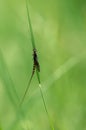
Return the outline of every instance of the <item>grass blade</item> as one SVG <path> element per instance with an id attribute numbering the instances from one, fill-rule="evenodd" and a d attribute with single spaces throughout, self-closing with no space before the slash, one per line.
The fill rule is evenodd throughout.
<path id="1" fill-rule="evenodd" d="M 36 70 L 38 82 L 39 82 L 39 87 L 42 99 L 44 106 L 46 112 L 48 117 L 51 129 L 54 130 L 54 126 L 51 118 L 47 109 L 47 108 L 44 97 L 42 90 L 42 89 L 41 85 L 42 87 L 40 77 L 38 70 Z"/>
<path id="2" fill-rule="evenodd" d="M 24 101 L 26 95 L 30 87 L 31 82 L 33 77 L 33 72 L 32 74 L 29 81 L 25 91 L 23 96 L 20 102 L 19 107 L 20 108 Z"/>
<path id="3" fill-rule="evenodd" d="M 26 0 L 26 4 L 27 14 L 29 26 L 31 35 L 31 41 L 33 50 L 36 48 L 35 43 L 33 32 L 30 18 L 29 13 L 28 4 L 27 0 Z M 30 86 L 34 73 L 33 71 L 32 74 L 27 86 L 23 96 L 19 104 L 19 108 L 20 108 L 24 100 L 29 88 L 30 88 Z"/>
<path id="4" fill-rule="evenodd" d="M 41 83 L 39 73 L 36 67 L 37 78 L 39 83 L 39 85 L 40 91 L 43 102 L 46 112 L 47 113 L 50 124 L 52 130 L 54 130 L 53 124 L 50 118 L 46 105 L 43 94 L 41 87 Z M 28 18 L 29 28 L 30 26 L 31 39 L 32 44 L 33 48 L 33 50 L 36 49 L 35 42 L 34 38 L 33 31 L 30 18 L 29 13 L 28 4 L 27 0 L 26 1 L 26 5 Z M 27 90 L 26 91 L 27 93 Z M 26 94 L 26 93 L 25 92 L 25 94 Z M 25 98 L 25 95 L 24 96 Z"/>
<path id="5" fill-rule="evenodd" d="M 33 49 L 36 48 L 35 43 L 33 32 L 31 22 L 29 13 L 28 4 L 27 0 L 26 0 L 26 4 L 27 14 L 29 26 L 31 35 L 31 40 Z"/>
<path id="6" fill-rule="evenodd" d="M 2 53 L 1 54 L 1 49 L 0 52 L 0 77 L 2 81 L 8 96 L 12 104 L 15 109 L 14 108 L 17 117 L 16 121 L 17 119 L 17 122 L 21 120 L 23 116 L 23 120 L 25 116 L 23 110 L 21 109 L 18 110 L 18 106 L 17 108 L 18 104 L 18 103 L 20 99 L 15 88 L 14 84 L 9 72 L 8 68 L 6 64 Z M 10 128 L 8 129 L 10 130 Z"/>
<path id="7" fill-rule="evenodd" d="M 4 60 L 4 58 L 1 52 L 0 50 L 0 73 L 2 81 L 5 87 L 5 88 L 10 100 L 11 100 L 11 102 L 15 108 L 17 106 L 16 102 L 17 102 L 16 96 L 19 100 L 19 98 L 17 94 L 16 90 L 14 86 L 14 84 L 10 76 L 8 69 Z"/>

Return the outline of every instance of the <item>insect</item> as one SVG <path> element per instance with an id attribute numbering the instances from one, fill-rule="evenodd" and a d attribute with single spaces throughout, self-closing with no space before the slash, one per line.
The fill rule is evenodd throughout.
<path id="1" fill-rule="evenodd" d="M 40 71 L 40 66 L 38 60 L 37 52 L 36 49 L 33 49 L 33 66 L 31 78 L 30 83 L 32 79 L 36 69 L 37 69 L 39 73 Z"/>
<path id="2" fill-rule="evenodd" d="M 40 72 L 40 66 L 38 60 L 37 52 L 36 49 L 33 49 L 33 66 L 32 73 L 30 78 L 26 89 L 24 94 L 20 103 L 20 107 L 21 106 L 27 93 L 31 83 L 33 77 L 36 69 L 37 69 L 38 72 Z"/>
<path id="3" fill-rule="evenodd" d="M 38 57 L 37 54 L 36 49 L 33 49 L 33 59 L 34 63 L 33 67 L 33 71 L 35 71 L 35 69 L 37 69 L 39 73 L 40 71 L 40 66 L 38 61 Z"/>

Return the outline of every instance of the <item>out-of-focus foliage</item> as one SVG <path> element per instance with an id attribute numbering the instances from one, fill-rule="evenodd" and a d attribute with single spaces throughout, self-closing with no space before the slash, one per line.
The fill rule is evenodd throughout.
<path id="1" fill-rule="evenodd" d="M 41 68 L 41 72 L 40 72 L 44 95 L 46 102 L 48 110 L 51 116 L 55 126 L 55 130 L 86 130 L 86 52 L 86 1 L 84 0 L 30 0 L 28 4 L 29 8 L 32 25 L 36 44 Z M 32 56 L 32 49 L 29 28 L 26 8 L 24 0 L 0 0 L 0 122 L 2 130 L 28 130 L 26 129 L 35 130 L 50 130 L 50 126 L 48 120 L 42 101 L 40 93 L 38 87 L 38 83 L 36 75 L 32 81 L 30 89 L 28 93 L 22 106 L 22 110 L 17 111 L 17 109 L 19 102 L 23 95 L 32 71 L 32 63 L 33 65 Z"/>

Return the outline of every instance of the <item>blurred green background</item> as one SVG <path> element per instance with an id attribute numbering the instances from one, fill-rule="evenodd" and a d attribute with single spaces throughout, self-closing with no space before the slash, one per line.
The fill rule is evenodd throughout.
<path id="1" fill-rule="evenodd" d="M 31 21 L 33 29 L 39 59 L 41 68 L 41 72 L 40 73 L 43 91 L 48 111 L 52 119 L 55 129 L 56 130 L 86 130 L 86 52 L 86 1 L 84 0 L 30 0 L 28 4 L 30 13 Z M 29 79 L 31 75 L 33 62 L 32 57 L 32 48 L 30 36 L 30 29 L 28 33 L 29 28 L 26 8 L 24 0 L 0 0 L 0 130 L 51 130 L 47 115 L 44 108 L 38 85 L 36 74 L 32 81 L 29 92 L 26 96 L 24 102 L 22 106 L 22 110 L 17 111 L 17 109 L 19 102 L 23 95 Z"/>

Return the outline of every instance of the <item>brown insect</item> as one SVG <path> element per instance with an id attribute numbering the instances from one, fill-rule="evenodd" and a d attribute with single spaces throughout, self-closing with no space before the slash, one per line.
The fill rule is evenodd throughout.
<path id="1" fill-rule="evenodd" d="M 40 73 L 40 66 L 38 60 L 36 49 L 34 49 L 33 52 L 33 63 L 34 61 L 33 68 L 33 72 L 34 72 L 36 68 Z"/>
<path id="2" fill-rule="evenodd" d="M 29 88 L 33 77 L 36 69 L 37 69 L 38 72 L 40 72 L 40 66 L 38 60 L 37 53 L 36 49 L 33 49 L 33 68 L 32 73 L 30 78 L 26 89 L 24 94 L 20 103 L 20 107 L 23 102 Z"/>

